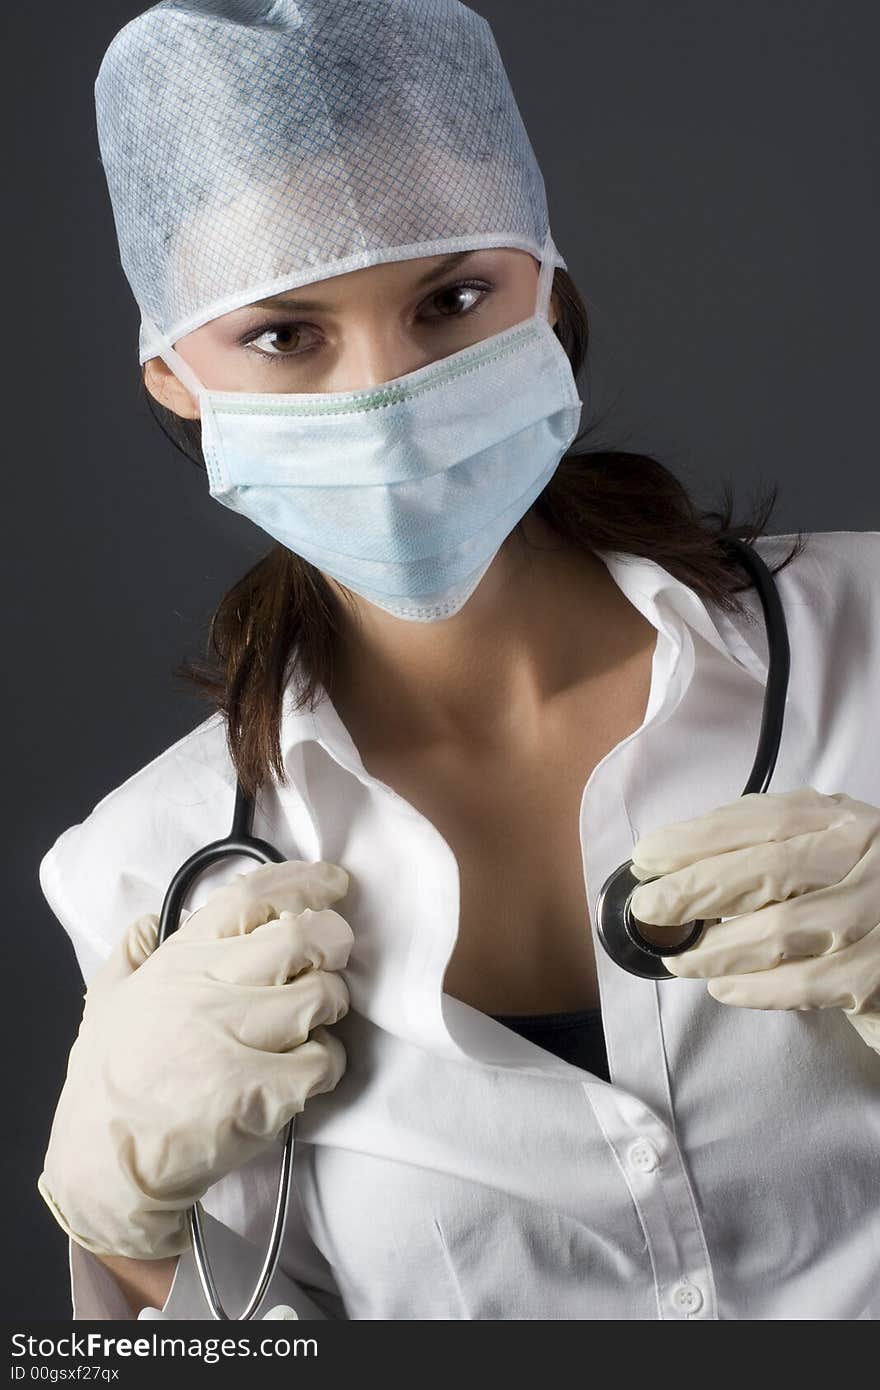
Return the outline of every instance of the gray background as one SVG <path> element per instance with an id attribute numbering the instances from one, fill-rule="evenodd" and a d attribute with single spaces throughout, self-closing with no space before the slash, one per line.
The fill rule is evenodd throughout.
<path id="1" fill-rule="evenodd" d="M 474 6 L 491 21 L 546 180 L 554 236 L 592 312 L 593 343 L 583 399 L 589 413 L 607 413 L 600 441 L 653 453 L 680 475 L 703 505 L 712 505 L 720 478 L 734 482 L 741 514 L 757 485 L 781 484 L 771 531 L 877 529 L 880 506 L 875 420 L 878 210 L 876 183 L 878 6 L 866 2 L 670 0 L 479 0 Z M 162 438 L 139 397 L 136 310 L 121 271 L 94 130 L 92 85 L 104 48 L 143 4 L 90 0 L 90 4 L 5 8 L 7 178 L 14 186 L 4 214 L 4 507 L 6 712 L 4 974 L 3 1306 L 8 1319 L 70 1317 L 65 1240 L 36 1194 L 35 1183 L 81 1009 L 81 980 L 70 943 L 39 892 L 38 861 L 63 829 L 84 818 L 99 799 L 208 714 L 172 680 L 171 668 L 200 647 L 212 607 L 269 543 L 256 529 L 209 499 L 205 479 Z"/>

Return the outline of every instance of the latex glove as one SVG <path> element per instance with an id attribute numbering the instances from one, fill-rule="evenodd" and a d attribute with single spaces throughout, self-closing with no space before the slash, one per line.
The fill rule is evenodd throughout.
<path id="1" fill-rule="evenodd" d="M 880 808 L 840 793 L 827 795 L 807 786 L 787 793 L 751 793 L 695 819 L 676 823 L 640 838 L 633 849 L 633 872 L 639 880 L 661 876 L 635 890 L 630 907 L 640 922 L 676 926 L 693 919 L 710 919 L 699 943 L 680 955 L 663 957 L 664 964 L 675 976 L 708 979 L 708 991 L 723 1004 L 762 1009 L 809 1009 L 840 1007 L 869 1046 L 880 1047 Z"/>
<path id="2" fill-rule="evenodd" d="M 299 1320 L 299 1316 L 293 1308 L 288 1305 L 280 1304 L 275 1306 L 264 1314 L 262 1320 Z M 152 1306 L 146 1306 L 138 1314 L 137 1320 L 172 1320 L 162 1310 Z"/>
<path id="3" fill-rule="evenodd" d="M 348 873 L 332 863 L 288 861 L 237 875 L 217 891 L 156 950 L 158 918 L 151 914 L 135 920 L 88 987 L 80 1030 L 72 1050 L 37 1188 L 70 1238 L 95 1253 L 155 1259 L 180 1253 L 191 1245 L 186 1212 L 214 1183 L 268 1145 L 312 1095 L 333 1090 L 345 1072 L 345 1048 L 325 1029 L 347 1013 L 350 1001 L 346 983 L 337 972 L 346 965 L 353 940 L 350 925 L 328 905 L 347 893 Z"/>

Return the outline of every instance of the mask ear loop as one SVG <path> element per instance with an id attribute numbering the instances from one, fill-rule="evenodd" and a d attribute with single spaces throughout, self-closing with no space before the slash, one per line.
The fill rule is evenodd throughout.
<path id="1" fill-rule="evenodd" d="M 161 334 L 152 321 L 142 310 L 141 315 L 145 336 L 151 355 L 159 355 L 178 379 L 191 393 L 197 402 L 205 388 L 193 370 L 177 352 L 171 343 Z"/>
<path id="2" fill-rule="evenodd" d="M 544 318 L 549 322 L 550 318 L 550 303 L 553 279 L 555 268 L 555 258 L 556 250 L 551 231 L 548 227 L 543 246 L 541 262 L 537 286 L 535 314 Z"/>

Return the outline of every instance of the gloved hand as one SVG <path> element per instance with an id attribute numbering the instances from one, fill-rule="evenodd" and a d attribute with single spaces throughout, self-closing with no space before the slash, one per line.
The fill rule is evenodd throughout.
<path id="1" fill-rule="evenodd" d="M 37 1187 L 61 1226 L 74 1241 L 96 1253 L 155 1259 L 180 1253 L 190 1246 L 187 1211 L 214 1183 L 268 1145 L 312 1095 L 335 1089 L 345 1070 L 345 1048 L 324 1028 L 347 1014 L 350 994 L 338 971 L 346 965 L 354 937 L 348 923 L 328 906 L 348 892 L 348 873 L 329 862 L 286 861 L 239 874 L 218 890 L 156 950 L 158 918 L 151 914 L 135 920 L 90 984 Z"/>
<path id="2" fill-rule="evenodd" d="M 290 1305 L 278 1304 L 262 1315 L 262 1320 L 298 1320 L 299 1315 Z M 138 1320 L 172 1320 L 162 1310 L 152 1306 L 147 1306 L 138 1313 Z"/>
<path id="3" fill-rule="evenodd" d="M 751 793 L 692 820 L 676 823 L 640 838 L 633 849 L 633 872 L 638 879 L 659 878 L 634 890 L 630 906 L 638 921 L 659 925 L 679 925 L 693 919 L 710 919 L 699 943 L 681 954 L 662 958 L 674 976 L 707 979 L 709 992 L 722 1003 L 760 1009 L 810 1009 L 840 1007 L 868 1045 L 880 1051 L 880 808 L 839 793 L 828 796 L 808 786 L 786 793 Z"/>

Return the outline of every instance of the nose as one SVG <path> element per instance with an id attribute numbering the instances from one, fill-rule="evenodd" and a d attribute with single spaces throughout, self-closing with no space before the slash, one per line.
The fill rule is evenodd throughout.
<path id="1" fill-rule="evenodd" d="M 370 321 L 348 329 L 330 382 L 325 384 L 328 391 L 343 391 L 377 387 L 417 369 L 429 360 L 423 348 L 397 326 Z"/>

